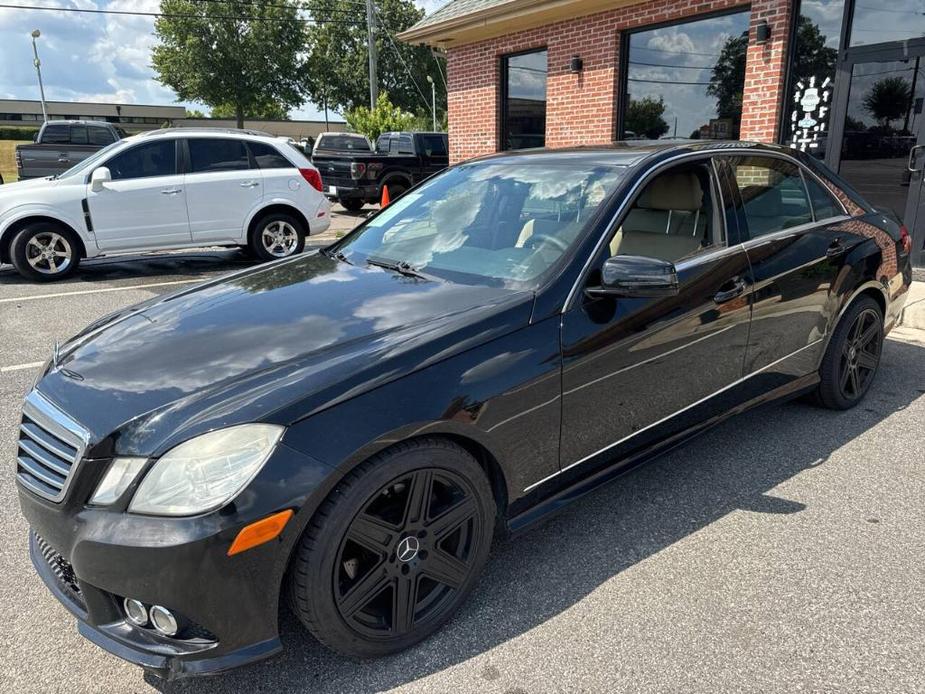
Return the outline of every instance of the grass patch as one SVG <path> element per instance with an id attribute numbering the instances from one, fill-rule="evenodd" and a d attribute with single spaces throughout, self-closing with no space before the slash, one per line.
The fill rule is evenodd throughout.
<path id="1" fill-rule="evenodd" d="M 14 155 L 15 147 L 20 144 L 28 144 L 30 141 L 4 140 L 0 140 L 0 175 L 5 183 L 13 182 L 17 180 L 17 172 Z"/>

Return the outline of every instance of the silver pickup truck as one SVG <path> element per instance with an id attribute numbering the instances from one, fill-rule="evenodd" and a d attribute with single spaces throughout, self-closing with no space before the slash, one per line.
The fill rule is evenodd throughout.
<path id="1" fill-rule="evenodd" d="M 34 144 L 18 145 L 15 154 L 19 180 L 52 176 L 62 173 L 103 147 L 127 136 L 124 130 L 110 123 L 98 121 L 57 120 L 44 123 L 38 132 Z"/>

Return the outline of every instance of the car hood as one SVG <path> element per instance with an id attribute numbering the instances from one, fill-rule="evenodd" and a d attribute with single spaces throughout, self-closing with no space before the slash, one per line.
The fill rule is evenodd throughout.
<path id="1" fill-rule="evenodd" d="M 91 431 L 91 451 L 95 456 L 155 454 L 181 440 L 216 427 L 257 420 L 287 423 L 528 323 L 533 293 L 500 288 L 421 280 L 373 267 L 352 265 L 316 254 L 249 270 L 166 297 L 159 297 L 92 325 L 61 349 L 58 363 L 38 382 L 38 390 Z"/>
<path id="2" fill-rule="evenodd" d="M 30 189 L 36 188 L 53 186 L 58 182 L 56 180 L 46 177 L 6 183 L 0 186 L 0 198 L 5 199 L 15 197 Z"/>

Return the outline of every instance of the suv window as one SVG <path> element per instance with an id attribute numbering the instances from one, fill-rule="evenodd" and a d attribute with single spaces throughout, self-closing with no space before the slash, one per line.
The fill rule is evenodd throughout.
<path id="1" fill-rule="evenodd" d="M 88 127 L 89 143 L 92 145 L 107 145 L 115 141 L 112 133 L 108 128 L 100 127 Z"/>
<path id="2" fill-rule="evenodd" d="M 429 157 L 439 157 L 448 155 L 446 143 L 443 137 L 439 135 L 421 135 L 420 138 L 425 155 Z"/>
<path id="3" fill-rule="evenodd" d="M 172 175 L 177 173 L 175 139 L 164 139 L 135 146 L 115 156 L 106 162 L 105 166 L 109 169 L 113 180 L 121 180 Z"/>
<path id="4" fill-rule="evenodd" d="M 88 140 L 87 127 L 80 125 L 70 126 L 70 143 L 76 145 L 88 145 Z"/>
<path id="5" fill-rule="evenodd" d="M 265 143 L 257 142 L 249 142 L 248 145 L 256 161 L 258 168 L 262 169 L 285 168 L 292 168 L 295 166 L 273 147 Z"/>
<path id="6" fill-rule="evenodd" d="M 809 194 L 813 209 L 815 220 L 821 220 L 844 215 L 843 209 L 834 199 L 830 192 L 827 190 L 811 176 L 804 174 L 804 178 Z"/>
<path id="7" fill-rule="evenodd" d="M 399 154 L 414 154 L 414 149 L 412 139 L 410 135 L 400 135 L 398 139 L 398 150 Z"/>
<path id="8" fill-rule="evenodd" d="M 70 144 L 70 138 L 69 127 L 66 125 L 48 125 L 43 132 L 41 139 L 42 144 Z"/>
<path id="9" fill-rule="evenodd" d="M 739 218 L 747 224 L 749 238 L 754 238 L 811 222 L 813 218 L 810 204 L 799 168 L 789 161 L 770 157 L 741 157 L 730 160 L 741 199 Z"/>
<path id="10" fill-rule="evenodd" d="M 250 168 L 250 163 L 244 140 L 211 138 L 189 138 L 188 142 L 191 173 L 200 173 L 225 171 L 246 170 Z"/>

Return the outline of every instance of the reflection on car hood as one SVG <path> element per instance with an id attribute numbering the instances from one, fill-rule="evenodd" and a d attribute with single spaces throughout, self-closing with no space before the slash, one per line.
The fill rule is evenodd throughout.
<path id="1" fill-rule="evenodd" d="M 529 321 L 532 294 L 497 288 L 418 280 L 373 267 L 356 267 L 316 254 L 255 269 L 167 297 L 160 297 L 94 326 L 63 347 L 60 362 L 37 385 L 43 393 L 91 430 L 96 444 L 118 429 L 115 447 L 119 453 L 151 454 L 156 448 L 196 432 L 260 418 L 272 420 L 272 413 L 298 402 L 305 403 L 299 417 L 519 326 Z M 485 321 L 506 311 L 504 320 Z"/>

